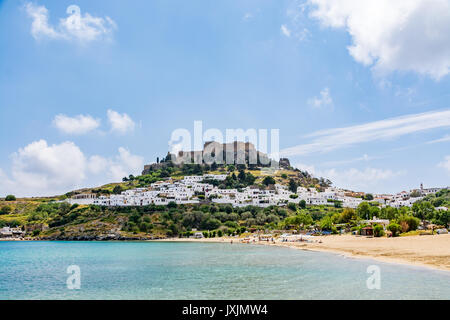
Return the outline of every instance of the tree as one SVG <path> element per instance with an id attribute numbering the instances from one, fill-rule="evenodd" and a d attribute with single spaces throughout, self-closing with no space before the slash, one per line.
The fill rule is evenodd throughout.
<path id="1" fill-rule="evenodd" d="M 290 179 L 289 182 L 289 190 L 294 193 L 297 193 L 297 189 L 298 185 L 294 179 Z"/>
<path id="2" fill-rule="evenodd" d="M 332 201 L 334 202 L 334 207 L 337 208 L 342 208 L 343 206 L 343 201 L 336 200 Z"/>
<path id="3" fill-rule="evenodd" d="M 241 215 L 241 219 L 246 220 L 251 219 L 249 218 L 253 218 L 253 216 L 251 212 L 247 211 L 245 213 L 244 211 Z"/>
<path id="4" fill-rule="evenodd" d="M 357 208 L 357 212 L 359 216 L 361 219 L 370 220 L 371 218 L 370 213 L 371 215 L 371 211 L 370 206 L 367 202 L 361 202 Z"/>
<path id="5" fill-rule="evenodd" d="M 358 220 L 358 216 L 353 208 L 345 208 L 340 215 L 339 223 L 347 223 L 354 222 L 354 223 Z"/>
<path id="6" fill-rule="evenodd" d="M 369 193 L 365 195 L 364 199 L 368 201 L 372 201 L 374 198 L 372 194 Z"/>
<path id="7" fill-rule="evenodd" d="M 434 223 L 440 225 L 445 226 L 445 227 L 449 225 L 450 221 L 450 211 L 440 210 L 438 212 L 437 210 L 435 217 L 433 221 Z"/>
<path id="8" fill-rule="evenodd" d="M 299 204 L 299 208 L 304 209 L 306 208 L 306 201 L 304 200 L 300 200 Z"/>
<path id="9" fill-rule="evenodd" d="M 420 221 L 418 218 L 409 215 L 405 215 L 406 214 L 399 216 L 399 218 L 397 220 L 398 223 L 402 226 L 402 224 L 406 224 L 407 227 L 405 231 L 402 227 L 402 229 L 403 233 L 404 232 L 416 230 L 419 225 Z"/>
<path id="10" fill-rule="evenodd" d="M 380 214 L 380 218 L 385 219 L 392 220 L 396 218 L 398 214 L 398 212 L 397 208 L 389 207 L 389 206 L 381 209 Z"/>
<path id="11" fill-rule="evenodd" d="M 229 214 L 233 212 L 233 209 L 231 205 L 226 205 L 224 209 L 227 214 Z"/>
<path id="12" fill-rule="evenodd" d="M 387 229 L 392 232 L 392 236 L 394 237 L 398 236 L 398 235 L 401 230 L 401 226 L 398 224 L 396 223 L 392 223 L 387 226 Z"/>
<path id="13" fill-rule="evenodd" d="M 13 195 L 7 195 L 5 199 L 5 201 L 16 201 L 16 197 Z"/>
<path id="14" fill-rule="evenodd" d="M 431 220 L 434 218 L 435 214 L 435 209 L 431 203 L 427 201 L 423 202 L 422 201 L 421 208 L 422 212 L 425 219 L 427 220 Z"/>
<path id="15" fill-rule="evenodd" d="M 371 219 L 374 217 L 379 217 L 380 213 L 380 209 L 376 206 L 370 206 L 369 212 L 370 211 L 369 215 Z"/>
<path id="16" fill-rule="evenodd" d="M 435 214 L 435 210 L 433 206 L 430 202 L 426 201 L 422 202 L 415 202 L 412 207 L 413 215 L 414 217 L 418 218 L 423 221 L 426 220 L 431 220 L 434 218 Z"/>
<path id="17" fill-rule="evenodd" d="M 123 190 L 121 186 L 120 185 L 116 185 L 113 189 L 113 194 L 120 194 Z"/>
<path id="18" fill-rule="evenodd" d="M 12 209 L 10 206 L 2 206 L 4 207 L 0 208 L 0 215 L 6 215 L 11 213 Z"/>
<path id="19" fill-rule="evenodd" d="M 246 179 L 246 175 L 244 170 L 240 170 L 238 176 L 239 181 L 244 182 Z"/>
<path id="20" fill-rule="evenodd" d="M 221 223 L 218 219 L 212 218 L 210 218 L 202 223 L 201 227 L 204 229 L 210 230 L 217 229 L 219 226 L 220 228 Z"/>
<path id="21" fill-rule="evenodd" d="M 331 218 L 330 216 L 326 216 L 322 218 L 319 223 L 319 226 L 321 230 L 331 230 L 333 225 L 332 222 Z"/>
<path id="22" fill-rule="evenodd" d="M 287 226 L 292 225 L 296 226 L 296 228 L 300 230 L 301 229 L 312 224 L 313 222 L 313 220 L 310 215 L 302 213 L 302 214 L 294 216 L 289 217 L 284 220 L 284 224 Z"/>
<path id="23" fill-rule="evenodd" d="M 411 197 L 416 198 L 421 196 L 421 192 L 419 190 L 415 190 L 411 192 L 410 195 Z"/>
<path id="24" fill-rule="evenodd" d="M 177 206 L 176 202 L 172 201 L 170 201 L 167 206 L 168 209 L 172 209 L 177 208 Z"/>
<path id="25" fill-rule="evenodd" d="M 266 176 L 263 180 L 263 182 L 262 180 L 263 184 L 267 186 L 272 185 L 276 183 L 274 178 L 270 176 Z"/>
<path id="26" fill-rule="evenodd" d="M 246 175 L 246 184 L 249 185 L 253 185 L 256 179 L 255 175 L 254 177 L 249 171 Z"/>
<path id="27" fill-rule="evenodd" d="M 375 224 L 373 228 L 373 232 L 375 237 L 382 237 L 384 235 L 384 231 L 383 226 L 379 225 L 380 224 Z"/>

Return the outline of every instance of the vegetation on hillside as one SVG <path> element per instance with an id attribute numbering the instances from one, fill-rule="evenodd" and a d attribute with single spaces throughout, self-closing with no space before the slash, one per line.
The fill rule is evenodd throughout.
<path id="1" fill-rule="evenodd" d="M 55 202 L 80 193 L 94 193 L 98 195 L 118 194 L 124 190 L 148 186 L 152 183 L 170 178 L 177 180 L 186 175 L 200 175 L 208 173 L 228 175 L 225 181 L 209 180 L 203 181 L 225 189 L 240 189 L 249 186 L 256 186 L 260 188 L 272 188 L 275 183 L 286 185 L 294 193 L 299 186 L 321 190 L 330 185 L 329 181 L 313 178 L 308 173 L 297 170 L 281 170 L 269 176 L 260 170 L 248 170 L 239 166 L 210 167 L 192 164 L 179 167 L 166 166 L 137 177 L 131 175 L 124 178 L 122 182 L 110 184 L 97 188 L 77 190 L 60 197 L 48 198 L 17 199 L 13 196 L 0 201 L 0 226 L 21 226 L 29 236 L 54 239 L 94 239 L 111 235 L 127 238 L 143 238 L 175 236 L 180 237 L 190 236 L 196 229 L 202 231 L 205 236 L 233 235 L 256 231 L 267 232 L 274 230 L 307 230 L 311 232 L 337 233 L 341 230 L 358 232 L 366 225 L 360 221 L 376 217 L 390 220 L 391 224 L 388 228 L 394 235 L 410 233 L 417 229 L 421 221 L 431 222 L 440 226 L 447 226 L 450 221 L 448 211 L 436 210 L 436 207 L 449 206 L 449 190 L 444 190 L 417 203 L 411 208 L 381 208 L 378 202 L 362 202 L 357 209 L 343 208 L 341 203 L 335 202 L 333 206 L 307 206 L 304 200 L 298 204 L 290 203 L 283 207 L 275 206 L 264 208 L 253 206 L 234 208 L 230 205 L 216 204 L 205 198 L 203 204 L 178 205 L 174 202 L 166 206 L 153 205 L 137 207 L 103 207 L 92 205 L 70 205 L 65 202 Z M 380 226 L 374 226 L 375 236 L 381 236 L 385 233 Z M 369 196 L 368 201 L 374 199 Z"/>

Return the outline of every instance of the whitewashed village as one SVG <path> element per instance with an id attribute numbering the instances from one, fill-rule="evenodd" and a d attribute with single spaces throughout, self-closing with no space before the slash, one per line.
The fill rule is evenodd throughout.
<path id="1" fill-rule="evenodd" d="M 313 188 L 298 187 L 296 193 L 290 191 L 287 186 L 276 184 L 270 190 L 263 190 L 253 185 L 240 190 L 234 189 L 222 189 L 206 182 L 211 180 L 224 181 L 228 175 L 205 174 L 200 176 L 185 176 L 182 180 L 175 181 L 171 178 L 151 184 L 149 188 L 139 188 L 123 191 L 120 195 L 98 196 L 91 194 L 79 194 L 67 200 L 71 204 L 109 206 L 130 206 L 167 205 L 171 202 L 178 204 L 197 204 L 207 199 L 215 203 L 229 204 L 234 207 L 255 206 L 263 207 L 274 206 L 284 206 L 290 203 L 298 203 L 303 200 L 308 205 L 327 205 L 334 206 L 336 201 L 340 202 L 344 208 L 357 208 L 360 203 L 367 201 L 359 197 L 348 196 L 348 191 L 333 187 L 328 187 L 322 193 Z M 389 206 L 397 208 L 404 207 L 409 207 L 426 196 L 437 192 L 446 188 L 421 188 L 408 191 L 403 191 L 396 194 L 377 194 L 370 200 L 380 203 L 381 207 Z"/>

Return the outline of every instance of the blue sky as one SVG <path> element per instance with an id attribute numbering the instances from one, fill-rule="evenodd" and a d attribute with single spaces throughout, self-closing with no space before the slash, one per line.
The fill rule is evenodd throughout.
<path id="1" fill-rule="evenodd" d="M 394 192 L 417 187 L 422 182 L 427 186 L 450 186 L 450 89 L 450 0 L 376 1 L 344 0 L 338 4 L 332 0 L 288 1 L 251 0 L 215 1 L 132 1 L 105 0 L 87 1 L 31 1 L 2 0 L 0 4 L 0 133 L 2 140 L 0 151 L 0 196 L 11 193 L 19 195 L 49 195 L 117 180 L 123 175 L 140 173 L 143 165 L 166 153 L 172 131 L 178 128 L 193 130 L 193 121 L 202 120 L 204 128 L 280 129 L 280 148 L 287 153 L 293 165 L 331 179 L 337 186 L 370 192 Z"/>

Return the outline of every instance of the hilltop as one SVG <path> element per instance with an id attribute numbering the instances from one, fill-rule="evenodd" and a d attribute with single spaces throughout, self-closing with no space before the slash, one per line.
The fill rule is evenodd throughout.
<path id="1" fill-rule="evenodd" d="M 108 184 L 100 187 L 75 190 L 66 194 L 66 198 L 79 194 L 90 193 L 100 195 L 116 194 L 129 189 L 146 187 L 155 182 L 168 179 L 181 180 L 184 176 L 210 174 L 217 175 L 224 174 L 237 176 L 242 171 L 250 177 L 246 181 L 238 183 L 231 183 L 229 179 L 225 184 L 219 186 L 224 189 L 241 188 L 254 185 L 262 189 L 267 187 L 262 183 L 264 178 L 268 175 L 273 177 L 276 183 L 287 186 L 292 185 L 321 190 L 332 185 L 331 180 L 313 177 L 309 172 L 300 170 L 291 166 L 289 159 L 283 157 L 277 161 L 273 160 L 266 154 L 257 150 L 253 144 L 248 142 L 237 142 L 225 144 L 210 141 L 205 143 L 202 151 L 180 151 L 176 154 L 168 152 L 165 157 L 158 157 L 155 163 L 145 165 L 141 175 L 124 177 L 121 182 Z M 210 155 L 215 156 L 222 151 L 222 161 L 213 161 Z M 177 161 L 187 156 L 189 161 Z M 272 166 L 281 170 L 271 170 Z M 228 165 L 225 160 L 234 163 Z"/>

